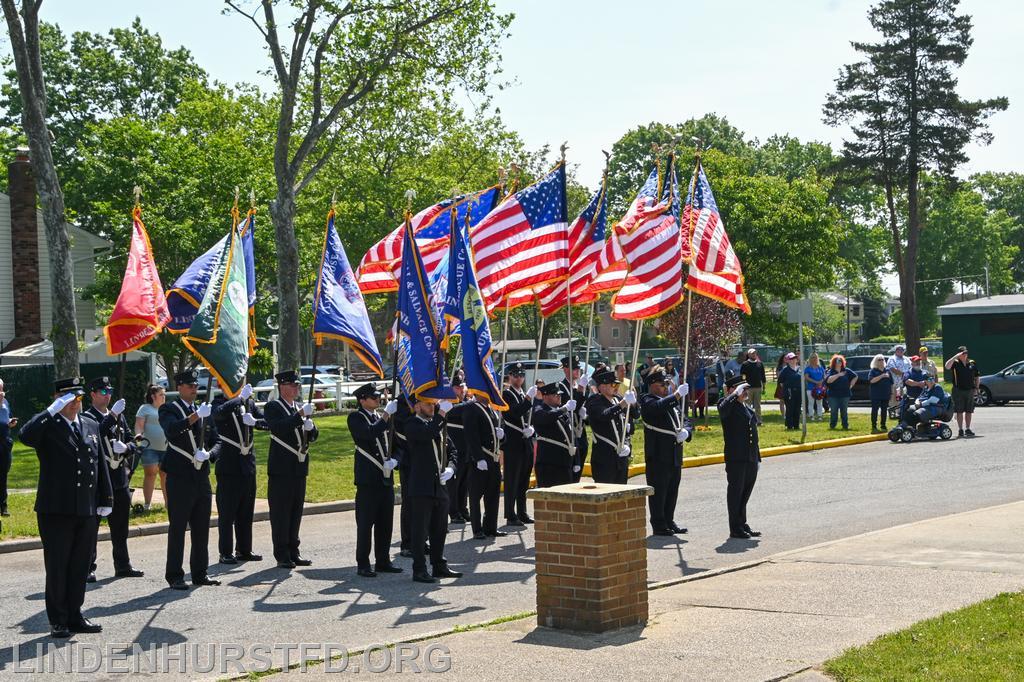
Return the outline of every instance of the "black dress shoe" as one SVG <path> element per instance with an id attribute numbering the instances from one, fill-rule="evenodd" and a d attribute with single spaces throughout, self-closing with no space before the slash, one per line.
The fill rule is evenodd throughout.
<path id="1" fill-rule="evenodd" d="M 749 536 L 754 537 L 759 537 L 763 534 L 761 532 L 752 530 L 749 526 L 744 526 L 744 530 Z"/>
<path id="2" fill-rule="evenodd" d="M 524 527 L 527 525 L 523 522 L 517 519 L 510 519 L 506 521 L 506 526 L 511 527 Z"/>
<path id="3" fill-rule="evenodd" d="M 292 563 L 296 566 L 311 566 L 313 562 L 300 556 L 301 557 L 296 557 L 292 559 Z"/>
<path id="4" fill-rule="evenodd" d="M 389 564 L 385 565 L 381 564 L 377 564 L 374 568 L 376 572 L 383 573 L 399 573 L 404 572 L 402 568 Z"/>
<path id="5" fill-rule="evenodd" d="M 296 565 L 293 561 L 277 561 L 277 568 L 291 569 L 295 569 Z"/>
<path id="6" fill-rule="evenodd" d="M 88 575 L 86 579 L 87 584 L 88 583 L 95 583 L 97 580 L 96 575 L 94 571 L 91 571 Z"/>
<path id="7" fill-rule="evenodd" d="M 652 531 L 654 536 L 659 536 L 674 537 L 675 534 L 669 529 L 660 529 Z"/>
<path id="8" fill-rule="evenodd" d="M 455 524 L 465 524 L 467 521 L 467 519 L 457 515 L 450 518 L 450 523 Z"/>
<path id="9" fill-rule="evenodd" d="M 193 584 L 196 586 L 218 586 L 222 583 L 218 580 L 209 578 L 208 576 L 204 576 L 197 579 L 193 579 Z"/>
<path id="10" fill-rule="evenodd" d="M 428 573 L 424 571 L 420 571 L 413 574 L 413 579 L 415 582 L 426 583 L 434 583 L 438 582 L 436 578 L 433 577 Z"/>
<path id="11" fill-rule="evenodd" d="M 234 565 L 238 563 L 238 560 L 234 556 L 226 555 L 221 555 L 219 558 L 219 563 L 221 564 Z"/>
<path id="12" fill-rule="evenodd" d="M 372 570 L 373 569 L 367 568 L 358 568 L 357 573 L 360 577 L 373 578 L 377 577 L 377 573 Z"/>
<path id="13" fill-rule="evenodd" d="M 187 584 L 183 580 L 179 579 L 179 580 L 169 583 L 169 586 L 171 589 L 185 591 L 189 589 Z"/>
<path id="14" fill-rule="evenodd" d="M 676 534 L 687 534 L 689 529 L 681 527 L 673 523 L 673 524 L 669 525 L 669 529 Z"/>
<path id="15" fill-rule="evenodd" d="M 120 569 L 115 572 L 115 577 L 124 578 L 131 578 L 144 577 L 144 572 L 140 570 L 135 569 L 129 566 L 128 568 L 124 569 Z"/>
<path id="16" fill-rule="evenodd" d="M 257 554 L 250 552 L 246 553 L 235 553 L 235 559 L 240 562 L 245 561 L 251 561 L 255 562 L 262 561 L 263 559 L 262 555 Z"/>
<path id="17" fill-rule="evenodd" d="M 730 538 L 737 539 L 751 539 L 751 535 L 744 531 L 734 531 L 730 533 Z"/>
<path id="18" fill-rule="evenodd" d="M 9 517 L 10 515 L 7 504 L 0 506 L 0 516 Z"/>
<path id="19" fill-rule="evenodd" d="M 51 624 L 50 635 L 53 638 L 68 638 L 72 635 L 69 629 L 66 625 L 60 624 Z"/>
<path id="20" fill-rule="evenodd" d="M 439 568 L 435 568 L 433 571 L 433 578 L 461 578 L 464 573 L 453 571 L 446 566 Z"/>
<path id="21" fill-rule="evenodd" d="M 487 534 L 491 537 L 505 537 L 509 534 L 507 532 L 499 530 L 495 530 L 494 532 Z"/>
<path id="22" fill-rule="evenodd" d="M 68 630 L 73 633 L 82 633 L 93 634 L 102 632 L 102 626 L 92 622 L 86 618 L 83 617 L 79 622 L 70 624 L 68 626 Z"/>
<path id="23" fill-rule="evenodd" d="M 482 531 L 478 531 L 473 533 L 473 539 L 486 539 L 487 535 Z"/>
<path id="24" fill-rule="evenodd" d="M 528 516 L 524 516 L 519 518 L 519 520 L 523 522 L 525 524 L 534 524 L 535 522 L 533 518 Z"/>
<path id="25" fill-rule="evenodd" d="M 413 556 L 411 550 L 407 549 L 402 549 L 399 553 L 399 557 L 410 558 Z"/>

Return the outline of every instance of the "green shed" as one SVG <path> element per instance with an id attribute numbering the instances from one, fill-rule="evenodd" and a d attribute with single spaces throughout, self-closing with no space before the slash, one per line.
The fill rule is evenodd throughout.
<path id="1" fill-rule="evenodd" d="M 970 355 L 977 363 L 982 375 L 996 372 L 1013 363 L 1024 360 L 1024 294 L 995 296 L 941 306 L 937 309 L 941 319 L 944 355 L 946 359 L 954 353 L 957 347 L 963 345 L 968 347 Z"/>

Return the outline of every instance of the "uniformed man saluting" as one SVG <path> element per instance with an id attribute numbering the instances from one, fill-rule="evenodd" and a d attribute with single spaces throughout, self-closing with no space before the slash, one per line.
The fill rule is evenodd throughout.
<path id="1" fill-rule="evenodd" d="M 633 421 L 636 415 L 634 406 L 638 400 L 631 390 L 620 399 L 617 392 L 618 381 L 614 371 L 603 369 L 593 375 L 598 391 L 586 400 L 585 408 L 595 440 L 591 457 L 592 475 L 595 482 L 625 484 L 628 480 L 628 467 L 631 450 L 631 438 L 633 431 Z"/>
<path id="2" fill-rule="evenodd" d="M 398 401 L 390 400 L 385 407 L 383 419 L 376 411 L 380 402 L 380 394 L 374 383 L 367 383 L 353 392 L 360 407 L 348 415 L 347 423 L 355 444 L 354 477 L 356 487 L 355 514 L 357 529 L 356 558 L 358 575 L 365 577 L 376 577 L 378 572 L 399 573 L 402 569 L 392 564 L 390 553 L 394 514 L 394 469 L 400 464 L 389 450 L 388 440 L 391 427 L 390 421 L 398 411 Z M 375 564 L 372 568 L 369 561 L 371 537 L 375 555 Z"/>
<path id="3" fill-rule="evenodd" d="M 582 474 L 582 467 L 586 462 L 588 451 L 588 441 L 585 426 L 587 411 L 585 404 L 588 381 L 581 376 L 582 362 L 575 356 L 561 358 L 561 364 L 565 377 L 556 386 L 561 396 L 562 406 L 566 405 L 571 401 L 574 406 L 571 411 L 575 413 L 572 422 L 574 433 L 574 448 L 573 455 L 574 459 L 571 471 L 572 482 L 578 482 Z"/>
<path id="4" fill-rule="evenodd" d="M 526 418 L 532 409 L 533 399 L 537 391 L 536 387 L 531 386 L 528 392 L 523 391 L 526 370 L 521 362 L 517 362 L 509 369 L 509 385 L 503 392 L 503 398 L 509 408 L 503 415 L 503 425 L 505 436 L 502 447 L 504 460 L 504 514 L 508 526 L 522 527 L 533 523 L 533 519 L 527 514 L 526 495 L 533 466 L 533 427 L 527 424 Z"/>
<path id="5" fill-rule="evenodd" d="M 501 482 L 500 459 L 501 442 L 505 434 L 497 415 L 490 406 L 478 400 L 467 402 L 462 415 L 463 435 L 467 455 L 470 460 L 468 467 L 470 517 L 474 539 L 507 536 L 506 532 L 497 530 L 497 521 Z M 484 508 L 482 520 L 480 508 L 481 500 Z"/>
<path id="6" fill-rule="evenodd" d="M 167 503 L 169 522 L 165 578 L 172 589 L 187 590 L 182 567 L 186 529 L 190 530 L 190 566 L 192 581 L 195 586 L 220 585 L 219 581 L 208 577 L 208 545 L 212 498 L 212 491 L 209 479 L 209 453 L 206 447 L 213 439 L 212 428 L 204 434 L 203 421 L 211 416 L 210 404 L 194 405 L 198 390 L 198 373 L 189 369 L 174 376 L 179 396 L 175 401 L 162 405 L 159 410 L 159 422 L 166 436 L 168 449 L 161 466 L 166 475 Z"/>
<path id="7" fill-rule="evenodd" d="M 548 383 L 541 388 L 542 402 L 533 408 L 532 423 L 536 431 L 537 447 L 535 470 L 538 487 L 549 487 L 573 482 L 573 473 L 575 449 L 575 441 L 569 427 L 569 412 L 577 409 L 576 400 L 570 398 L 566 404 L 562 406 L 562 397 L 559 389 L 561 385 Z"/>
<path id="8" fill-rule="evenodd" d="M 262 561 L 262 556 L 252 552 L 252 529 L 256 492 L 256 463 L 253 449 L 255 429 L 265 430 L 269 428 L 260 409 L 253 398 L 253 387 L 247 383 L 232 400 L 220 395 L 213 401 L 212 414 L 217 434 L 217 441 L 211 453 L 217 479 L 218 537 L 219 563 L 232 565 L 242 561 Z"/>
<path id="9" fill-rule="evenodd" d="M 461 577 L 462 573 L 450 570 L 443 556 L 447 529 L 448 497 L 445 485 L 455 474 L 458 465 L 454 448 L 443 440 L 444 416 L 453 405 L 445 400 L 437 405 L 441 415 L 435 414 L 435 404 L 419 400 L 413 405 L 414 415 L 406 421 L 407 452 L 410 462 L 408 487 L 403 480 L 403 497 L 408 493 L 411 504 L 411 549 L 413 556 L 413 581 L 433 584 L 441 577 Z M 426 571 L 425 545 L 429 534 L 432 574 Z"/>
<path id="10" fill-rule="evenodd" d="M 110 535 L 115 577 L 143 577 L 143 572 L 132 568 L 127 543 L 131 505 L 131 493 L 129 488 L 136 448 L 123 413 L 125 409 L 125 402 L 123 398 L 110 405 L 114 387 L 106 375 L 90 381 L 87 385 L 91 406 L 82 413 L 97 423 L 100 434 L 100 451 L 107 466 L 112 488 L 112 512 L 107 518 Z M 88 582 L 95 582 L 96 558 L 96 543 L 94 539 Z"/>
<path id="11" fill-rule="evenodd" d="M 753 531 L 747 523 L 746 506 L 757 478 L 760 461 L 757 415 L 745 404 L 748 385 L 740 375 L 726 380 L 726 386 L 731 392 L 719 401 L 718 410 L 723 428 L 725 466 L 728 480 L 727 499 L 731 538 L 744 539 L 760 536 L 761 532 Z"/>
<path id="12" fill-rule="evenodd" d="M 674 516 L 681 476 L 683 444 L 692 438 L 692 425 L 683 418 L 681 409 L 688 391 L 688 383 L 681 382 L 674 392 L 670 393 L 667 377 L 662 367 L 652 367 L 647 374 L 648 393 L 640 397 L 641 414 L 644 425 L 644 445 L 647 483 L 654 489 L 653 495 L 648 498 L 653 535 L 666 536 L 686 533 L 687 529 L 676 525 Z"/>
<path id="13" fill-rule="evenodd" d="M 264 408 L 265 418 L 271 433 L 267 466 L 268 478 L 268 501 L 274 554 L 278 567 L 289 569 L 299 566 L 308 566 L 313 563 L 299 554 L 299 532 L 303 510 L 309 464 L 308 459 L 309 444 L 317 439 L 318 431 L 312 419 L 314 404 L 297 402 L 301 388 L 300 378 L 297 372 L 289 370 L 274 375 L 278 385 L 279 398 L 267 403 Z"/>
<path id="14" fill-rule="evenodd" d="M 58 380 L 55 384 L 55 399 L 47 409 L 36 415 L 21 429 L 20 438 L 24 444 L 36 450 L 40 468 L 35 506 L 45 566 L 45 606 L 53 638 L 67 638 L 72 633 L 98 633 L 102 628 L 84 617 L 81 611 L 92 549 L 95 543 L 97 516 L 109 516 L 113 503 L 108 470 L 100 452 L 98 426 L 91 420 L 79 418 L 84 392 L 83 379 L 77 378 Z"/>

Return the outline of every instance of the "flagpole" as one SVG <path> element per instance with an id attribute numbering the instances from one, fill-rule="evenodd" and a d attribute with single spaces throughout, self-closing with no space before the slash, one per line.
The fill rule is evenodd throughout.
<path id="1" fill-rule="evenodd" d="M 314 331 L 313 335 L 312 366 L 308 398 L 308 402 L 313 403 L 315 392 L 315 388 L 319 350 L 322 340 L 317 338 Z M 324 248 L 326 249 L 326 232 L 334 213 L 336 202 L 336 193 L 332 195 L 331 206 L 328 216 L 327 225 L 325 225 L 325 244 Z M 316 319 L 318 311 L 318 303 L 319 293 L 314 300 L 314 314 L 312 330 L 316 330 Z M 318 274 L 318 281 L 323 275 L 322 266 L 321 270 Z"/>
<path id="2" fill-rule="evenodd" d="M 392 340 L 393 351 L 391 395 L 389 399 L 398 400 L 398 365 L 400 333 L 398 319 L 400 312 L 398 308 L 398 300 L 401 294 L 400 291 L 396 294 L 395 329 Z M 396 435 L 396 419 L 389 416 L 388 457 L 391 460 L 394 450 Z M 407 231 L 411 220 L 411 212 L 412 202 L 416 194 L 414 190 L 410 189 L 405 192 L 406 206 L 404 217 L 405 225 Z M 403 487 L 405 482 L 403 477 L 402 481 Z"/>
<path id="3" fill-rule="evenodd" d="M 533 385 L 536 386 L 537 376 L 539 372 L 540 352 L 540 341 L 543 337 L 546 319 L 540 314 L 539 332 L 537 340 L 534 369 L 533 381 Z M 527 425 L 532 427 L 532 420 L 533 412 L 532 408 L 528 414 Z"/>
<path id="4" fill-rule="evenodd" d="M 689 193 L 691 204 L 686 234 L 686 238 L 690 243 L 688 250 L 692 259 L 692 240 L 694 223 L 693 202 L 695 198 L 695 189 L 700 167 L 701 149 L 701 141 L 697 139 L 697 149 L 695 153 L 695 165 Z M 684 343 L 684 361 L 683 370 L 685 374 L 689 371 L 688 364 L 691 327 L 691 319 L 693 292 L 686 292 L 687 302 L 687 313 Z M 685 291 L 685 284 L 687 273 L 686 269 L 687 264 L 684 260 L 681 271 L 682 287 Z"/>
<path id="5" fill-rule="evenodd" d="M 644 319 L 639 319 L 636 324 L 636 333 L 633 350 L 631 367 L 635 368 L 638 358 L 638 354 Z M 624 446 L 627 428 L 624 428 L 620 435 L 619 450 Z M 630 389 L 636 391 L 636 387 L 631 386 Z"/>
<path id="6" fill-rule="evenodd" d="M 589 362 L 591 349 L 591 341 L 593 333 L 594 323 L 594 317 L 596 304 L 596 300 L 591 302 L 589 314 L 588 330 L 586 342 L 585 361 L 585 365 L 589 366 Z"/>
<path id="7" fill-rule="evenodd" d="M 586 340 L 585 365 L 589 367 L 590 354 L 593 334 L 596 299 L 591 302 L 589 314 L 588 329 Z M 594 215 L 594 221 L 597 221 L 602 209 L 602 203 L 607 200 L 605 196 L 610 155 L 607 151 L 601 150 L 606 159 L 606 164 L 603 173 L 601 195 L 599 198 L 597 208 Z"/>
<path id="8" fill-rule="evenodd" d="M 507 356 L 508 331 L 510 304 L 508 298 L 506 298 L 503 335 L 502 348 L 502 354 L 501 367 L 502 377 L 504 380 Z"/>
<path id="9" fill-rule="evenodd" d="M 124 389 L 126 369 L 126 353 L 120 353 L 118 388 L 118 396 L 123 398 L 124 394 Z M 133 189 L 134 199 L 134 205 L 132 214 L 134 219 L 137 211 L 141 211 L 141 205 L 140 201 L 141 195 L 141 186 L 135 185 Z"/>

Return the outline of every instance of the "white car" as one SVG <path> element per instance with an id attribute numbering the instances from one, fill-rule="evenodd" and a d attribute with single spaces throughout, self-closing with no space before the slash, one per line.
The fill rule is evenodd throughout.
<path id="1" fill-rule="evenodd" d="M 316 374 L 314 381 L 314 399 L 335 399 L 337 395 L 337 387 L 338 375 L 330 374 Z M 255 385 L 256 400 L 267 401 L 275 400 L 278 396 L 277 385 L 275 379 L 266 379 Z M 301 380 L 300 400 L 304 401 L 308 400 L 311 375 L 302 375 Z M 321 402 L 317 404 L 317 409 L 332 409 L 335 405 Z"/>

